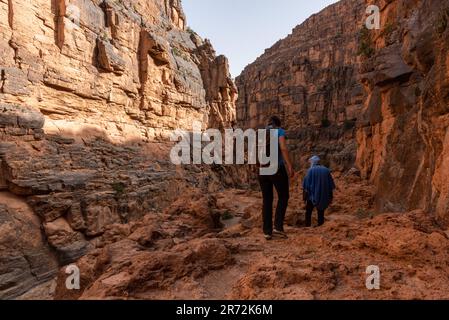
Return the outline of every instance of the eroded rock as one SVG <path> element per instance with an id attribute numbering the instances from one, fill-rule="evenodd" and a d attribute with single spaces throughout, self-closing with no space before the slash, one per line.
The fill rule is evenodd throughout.
<path id="1" fill-rule="evenodd" d="M 363 61 L 362 69 L 364 82 L 368 91 L 368 99 L 363 110 L 357 134 L 358 149 L 357 162 L 363 177 L 369 179 L 377 186 L 376 203 L 378 210 L 399 212 L 417 209 L 435 212 L 443 224 L 448 224 L 448 190 L 445 183 L 447 158 L 448 106 L 449 75 L 447 63 L 448 29 L 442 23 L 448 17 L 449 9 L 439 1 L 429 1 L 422 3 L 415 1 L 391 1 L 386 4 L 381 17 L 389 27 L 387 32 L 375 32 L 371 40 L 376 48 L 375 55 Z"/>
<path id="2" fill-rule="evenodd" d="M 41 225 L 39 220 L 30 207 L 20 198 L 8 192 L 0 192 L 0 281 L 1 287 L 0 294 L 0 298 L 5 299 L 11 299 L 24 293 L 36 286 L 49 280 L 54 278 L 57 273 L 58 267 L 58 263 L 56 257 L 48 245 L 41 231 Z"/>

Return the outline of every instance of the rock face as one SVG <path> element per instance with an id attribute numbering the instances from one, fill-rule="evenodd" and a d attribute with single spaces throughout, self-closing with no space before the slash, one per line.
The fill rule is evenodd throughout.
<path id="1" fill-rule="evenodd" d="M 281 117 L 287 129 L 295 162 L 305 164 L 305 160 L 312 153 L 318 153 L 335 168 L 346 168 L 351 166 L 355 159 L 355 123 L 362 109 L 365 93 L 359 81 L 359 64 L 357 36 L 365 10 L 364 1 L 356 0 L 347 0 L 328 7 L 318 14 L 314 15 L 293 30 L 292 34 L 277 43 L 243 71 L 236 81 L 239 91 L 239 97 L 237 103 L 237 114 L 238 124 L 244 127 L 253 127 L 264 126 L 268 117 L 275 114 Z"/>
<path id="2" fill-rule="evenodd" d="M 237 98 L 237 89 L 233 81 L 229 76 L 230 73 L 227 58 L 222 55 L 215 58 L 215 52 L 212 46 L 207 39 L 203 44 L 200 43 L 197 51 L 199 58 L 200 65 L 199 66 L 203 80 L 206 85 L 206 100 L 211 102 L 211 108 L 209 114 L 210 118 L 209 123 L 210 127 L 224 129 L 224 125 L 233 125 L 235 122 L 235 102 Z"/>
<path id="3" fill-rule="evenodd" d="M 228 126 L 235 118 L 233 107 L 236 90 L 229 76 L 226 57 L 216 57 L 208 41 L 204 41 L 191 30 L 186 30 L 186 19 L 179 0 L 128 1 L 96 0 L 13 1 L 1 0 L 0 5 L 0 70 L 1 76 L 0 95 L 2 103 L 34 106 L 46 115 L 45 131 L 72 131 L 78 135 L 85 128 L 95 128 L 120 141 L 139 138 L 152 140 L 166 137 L 174 128 L 189 129 L 193 120 L 203 121 L 205 125 Z"/>
<path id="4" fill-rule="evenodd" d="M 41 224 L 39 219 L 22 199 L 7 192 L 0 192 L 0 280 L 1 286 L 0 295 L 0 299 L 4 299 L 20 295 L 35 286 L 54 277 L 57 273 L 58 265 L 56 257 L 47 244 L 41 230 Z"/>
<path id="5" fill-rule="evenodd" d="M 147 215 L 138 221 L 131 223 L 116 232 L 121 236 L 113 243 L 92 251 L 76 263 L 80 268 L 82 277 L 80 282 L 81 290 L 75 291 L 70 291 L 65 288 L 65 267 L 60 271 L 56 293 L 56 298 L 61 299 L 99 299 L 122 298 L 129 297 L 150 298 L 141 294 L 153 292 L 152 299 L 160 299 L 159 294 L 164 294 L 180 281 L 184 280 L 188 282 L 188 277 L 200 278 L 210 270 L 219 270 L 235 262 L 231 255 L 235 247 L 210 236 L 222 229 L 217 224 L 217 215 L 219 223 L 220 216 L 217 206 L 217 199 L 198 190 L 192 189 L 187 192 L 163 213 Z"/>
<path id="6" fill-rule="evenodd" d="M 0 202 L 1 227 L 0 246 L 1 255 L 0 298 L 15 297 L 54 276 L 60 266 L 74 262 L 91 251 L 123 238 L 130 223 L 152 212 L 161 211 L 189 186 L 210 191 L 220 188 L 219 174 L 214 174 L 211 169 L 191 166 L 187 168 L 176 167 L 170 163 L 168 137 L 174 129 L 192 129 L 192 121 L 201 121 L 204 127 L 226 128 L 235 121 L 236 88 L 230 77 L 227 59 L 223 56 L 216 56 L 211 44 L 186 27 L 186 19 L 179 0 L 128 1 L 96 0 L 11 1 L 0 0 L 0 190 L 18 196 L 29 205 L 35 216 L 22 217 L 19 211 L 9 208 L 7 202 Z M 14 235 L 5 232 L 18 229 Z M 17 242 L 17 250 L 10 246 Z"/>
<path id="7" fill-rule="evenodd" d="M 368 94 L 357 132 L 358 151 L 357 162 L 364 176 L 370 179 L 377 187 L 376 206 L 378 210 L 399 212 L 414 209 L 423 209 L 428 212 L 435 212 L 440 223 L 449 224 L 449 190 L 448 186 L 449 166 L 449 57 L 447 53 L 449 48 L 449 3 L 445 1 L 401 1 L 382 1 L 381 14 L 385 27 L 380 31 L 371 33 L 365 40 L 373 50 L 372 57 L 364 59 L 362 67 L 362 80 Z"/>

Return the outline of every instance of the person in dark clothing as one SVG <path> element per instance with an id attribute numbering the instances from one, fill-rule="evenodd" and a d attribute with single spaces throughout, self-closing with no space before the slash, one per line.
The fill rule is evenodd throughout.
<path id="1" fill-rule="evenodd" d="M 303 197 L 306 204 L 306 227 L 311 227 L 313 209 L 316 208 L 318 212 L 318 225 L 320 226 L 324 224 L 325 220 L 325 211 L 333 201 L 333 192 L 335 188 L 335 184 L 329 169 L 323 166 L 319 165 L 320 159 L 317 155 L 310 159 L 311 167 L 308 171 L 303 183 Z"/>
<path id="2" fill-rule="evenodd" d="M 263 231 L 266 239 L 271 241 L 273 234 L 278 236 L 286 237 L 284 230 L 284 221 L 289 199 L 289 179 L 294 177 L 294 173 L 287 148 L 285 130 L 281 128 L 281 122 L 279 118 L 275 116 L 270 118 L 267 130 L 276 129 L 279 141 L 278 169 L 276 174 L 272 175 L 259 175 L 259 183 L 261 188 L 263 199 Z M 273 199 L 274 201 L 273 187 L 275 188 L 278 195 L 278 200 L 275 217 L 274 230 L 273 229 Z"/>
<path id="3" fill-rule="evenodd" d="M 306 203 L 306 227 L 311 227 L 312 225 L 312 217 L 313 211 L 315 207 L 313 203 L 309 200 L 307 200 Z M 324 224 L 325 220 L 325 210 L 321 209 L 317 209 L 318 215 L 318 226 L 322 226 Z"/>

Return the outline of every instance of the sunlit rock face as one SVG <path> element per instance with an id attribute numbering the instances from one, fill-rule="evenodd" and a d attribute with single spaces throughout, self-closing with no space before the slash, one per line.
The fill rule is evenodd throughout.
<path id="1" fill-rule="evenodd" d="M 235 86 L 229 76 L 228 63 L 225 57 L 216 57 L 211 45 L 186 27 L 186 19 L 179 0 L 130 1 L 98 0 L 0 1 L 0 66 L 2 77 L 0 95 L 2 103 L 15 104 L 34 107 L 46 116 L 45 131 L 63 131 L 81 134 L 84 129 L 103 131 L 109 136 L 118 140 L 142 138 L 151 140 L 166 138 L 171 130 L 176 128 L 189 129 L 193 119 L 203 121 L 205 125 L 228 126 L 234 119 Z"/>
<path id="2" fill-rule="evenodd" d="M 237 103 L 237 120 L 240 125 L 246 127 L 264 126 L 269 115 L 280 115 L 287 130 L 296 167 L 305 167 L 307 157 L 316 152 L 335 169 L 351 168 L 355 159 L 355 123 L 362 109 L 365 93 L 359 79 L 360 56 L 358 54 L 358 36 L 365 14 L 364 0 L 347 0 L 328 7 L 319 13 L 312 16 L 293 30 L 291 35 L 275 44 L 253 63 L 246 67 L 236 81 L 239 91 L 239 97 Z"/>

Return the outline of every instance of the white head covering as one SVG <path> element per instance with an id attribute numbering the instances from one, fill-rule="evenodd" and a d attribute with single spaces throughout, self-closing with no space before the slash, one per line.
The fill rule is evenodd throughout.
<path id="1" fill-rule="evenodd" d="M 311 167 L 313 167 L 319 164 L 319 163 L 321 159 L 317 156 L 316 155 L 312 157 L 309 160 L 310 164 L 311 162 Z"/>

